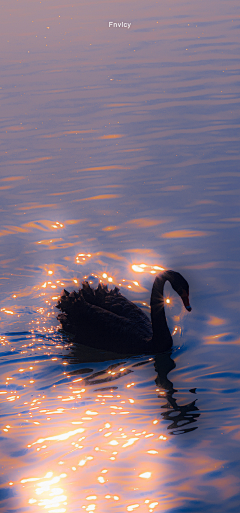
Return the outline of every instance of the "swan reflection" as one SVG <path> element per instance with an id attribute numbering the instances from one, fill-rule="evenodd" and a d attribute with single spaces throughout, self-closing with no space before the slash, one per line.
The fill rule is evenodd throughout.
<path id="1" fill-rule="evenodd" d="M 166 420 L 171 422 L 168 426 L 169 434 L 174 435 L 183 434 L 195 430 L 199 426 L 186 427 L 191 424 L 195 423 L 200 415 L 199 408 L 195 405 L 196 400 L 180 406 L 177 401 L 173 396 L 178 391 L 173 387 L 173 383 L 169 380 L 168 374 L 177 366 L 172 358 L 172 351 L 158 354 L 153 358 L 149 358 L 146 360 L 131 364 L 127 354 L 126 359 L 119 361 L 119 355 L 111 354 L 111 360 L 117 357 L 118 361 L 109 364 L 102 370 L 93 373 L 91 368 L 82 368 L 69 372 L 68 377 L 72 376 L 83 375 L 89 372 L 89 376 L 79 378 L 85 387 L 95 385 L 107 384 L 108 386 L 96 388 L 94 392 L 116 392 L 119 386 L 109 386 L 112 383 L 116 384 L 116 381 L 123 378 L 128 375 L 133 375 L 135 368 L 148 365 L 152 360 L 154 364 L 154 368 L 157 373 L 155 380 L 157 387 L 158 397 L 168 401 L 160 407 L 166 411 L 161 413 L 161 417 Z M 86 361 L 84 357 L 84 346 L 80 346 L 73 343 L 68 358 L 69 363 L 82 363 Z M 95 349 L 93 352 L 94 360 L 101 362 L 103 357 L 104 353 Z M 97 399 L 105 404 L 105 397 L 113 397 L 113 395 L 104 396 L 100 394 Z M 134 387 L 134 375 L 133 380 L 127 384 L 126 388 Z M 196 393 L 196 388 L 188 390 L 191 393 Z M 134 399 L 128 399 L 129 403 L 134 403 Z M 115 406 L 112 408 L 121 409 Z M 88 356 L 88 347 L 86 349 Z M 74 382 L 79 381 L 76 378 Z M 152 423 L 157 423 L 157 420 Z"/>
<path id="2" fill-rule="evenodd" d="M 176 367 L 175 361 L 171 358 L 171 352 L 155 356 L 155 364 L 154 364 L 157 374 L 157 378 L 155 379 L 156 385 L 166 391 L 164 397 L 168 402 L 160 407 L 168 410 L 162 413 L 161 414 L 165 421 L 170 419 L 171 423 L 168 427 L 168 430 L 172 430 L 169 434 L 177 435 L 189 432 L 195 430 L 199 426 L 189 427 L 183 427 L 190 424 L 195 423 L 200 415 L 200 413 L 194 413 L 200 410 L 195 406 L 196 400 L 193 401 L 185 405 L 181 406 L 177 405 L 177 401 L 172 395 L 178 391 L 174 389 L 172 382 L 167 377 L 168 373 Z M 189 392 L 194 393 L 196 389 L 190 389 Z M 163 397 L 160 392 L 159 397 Z"/>

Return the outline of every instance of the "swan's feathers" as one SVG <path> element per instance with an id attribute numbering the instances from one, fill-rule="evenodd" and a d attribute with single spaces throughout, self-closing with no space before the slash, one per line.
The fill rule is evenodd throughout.
<path id="1" fill-rule="evenodd" d="M 58 319 L 65 329 L 73 325 L 80 327 L 89 323 L 97 329 L 104 329 L 113 334 L 126 338 L 138 338 L 146 340 L 152 338 L 152 328 L 150 320 L 142 310 L 122 295 L 117 287 L 112 290 L 108 290 L 107 286 L 100 283 L 96 289 L 92 289 L 87 282 L 83 282 L 82 287 L 78 292 L 74 291 L 70 293 L 65 290 L 62 291 L 60 299 L 57 306 L 63 313 L 58 315 Z"/>

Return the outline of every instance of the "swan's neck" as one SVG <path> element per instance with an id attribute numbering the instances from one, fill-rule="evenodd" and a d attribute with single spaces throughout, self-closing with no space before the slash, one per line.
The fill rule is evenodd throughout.
<path id="1" fill-rule="evenodd" d="M 153 285 L 150 304 L 151 304 L 151 315 L 153 334 L 153 341 L 157 351 L 163 351 L 167 350 L 171 348 L 173 343 L 171 335 L 167 324 L 164 307 L 164 303 L 163 290 L 165 282 L 168 280 L 170 281 L 166 272 L 161 275 L 156 277 Z"/>

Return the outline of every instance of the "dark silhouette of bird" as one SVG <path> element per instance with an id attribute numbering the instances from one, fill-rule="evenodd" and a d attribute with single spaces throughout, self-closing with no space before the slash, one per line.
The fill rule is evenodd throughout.
<path id="1" fill-rule="evenodd" d="M 108 290 L 107 286 L 100 283 L 96 289 L 91 288 L 87 281 L 82 283 L 82 287 L 78 292 L 74 291 L 70 293 L 64 289 L 61 294 L 61 298 L 56 306 L 62 312 L 57 317 L 64 330 L 75 334 L 75 340 L 88 346 L 121 354 L 148 354 L 165 352 L 171 349 L 173 342 L 167 323 L 164 308 L 163 288 L 166 281 L 170 282 L 172 287 L 181 298 L 186 309 L 191 312 L 189 301 L 189 285 L 179 272 L 168 270 L 157 276 L 153 284 L 150 303 L 151 307 L 151 321 L 145 313 L 136 305 L 123 296 L 116 287 L 112 290 Z"/>

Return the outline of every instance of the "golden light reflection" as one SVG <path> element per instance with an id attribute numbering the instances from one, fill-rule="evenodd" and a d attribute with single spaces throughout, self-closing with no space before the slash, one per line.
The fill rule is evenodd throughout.
<path id="1" fill-rule="evenodd" d="M 165 222 L 167 221 L 158 219 L 158 220 L 143 218 L 137 218 L 139 219 L 134 219 L 126 222 L 126 224 L 133 224 L 138 227 L 143 228 L 148 228 L 156 226 Z"/>
<path id="2" fill-rule="evenodd" d="M 60 512 L 66 509 L 67 501 L 67 495 L 64 489 L 59 482 L 63 476 L 67 477 L 67 474 L 63 474 L 54 476 L 53 472 L 48 472 L 44 478 L 36 477 L 31 477 L 21 480 L 21 484 L 33 483 L 35 497 L 32 492 L 27 503 L 35 504 L 47 510 Z M 132 436 L 127 430 L 127 426 L 119 427 L 118 422 L 113 429 L 110 422 L 105 422 L 99 430 L 107 444 L 102 445 L 95 447 L 96 455 L 103 454 L 103 458 L 107 457 L 109 462 L 114 463 L 118 456 L 118 452 L 121 456 L 123 450 L 129 451 L 137 443 L 141 440 L 146 440 L 146 444 L 149 437 L 153 437 L 154 433 L 149 433 L 145 430 Z M 72 459 L 71 465 L 63 460 L 57 461 L 58 465 L 67 465 L 71 472 L 77 473 L 81 471 L 86 465 L 93 469 L 99 463 L 94 456 L 88 453 L 82 456 L 78 463 Z M 49 442 L 54 441 L 63 441 L 68 439 L 73 436 L 86 431 L 86 439 L 87 443 L 86 448 L 89 444 L 87 427 L 72 431 L 68 431 L 59 435 L 40 438 L 31 445 L 40 444 L 43 450 L 46 449 L 50 450 L 50 446 L 42 445 L 45 441 Z M 108 482 L 112 483 L 112 475 L 111 471 L 112 467 L 104 467 L 104 459 L 102 459 L 102 468 L 98 469 L 98 474 L 94 476 L 99 486 L 107 486 Z M 135 400 L 127 397 L 123 400 L 121 394 L 98 394 L 104 399 L 110 402 L 109 407 L 117 408 L 117 412 L 122 407 L 112 404 L 113 397 L 118 397 L 120 402 L 134 404 Z M 94 501 L 102 498 L 91 493 L 84 499 L 90 503 L 81 507 L 87 511 L 94 511 L 97 507 Z M 151 478 L 153 473 L 149 469 L 140 473 L 137 477 L 147 480 Z M 125 508 L 129 511 L 132 511 L 143 504 L 137 503 L 126 504 Z M 105 500 L 120 501 L 120 496 L 108 494 L 104 496 Z M 150 447 L 145 453 L 151 458 L 158 454 L 158 451 Z M 95 410 L 91 409 L 85 411 L 85 414 L 90 415 L 94 418 L 94 414 L 99 414 L 99 410 Z M 84 445 L 80 445 L 74 441 L 70 443 L 77 450 L 84 450 Z M 148 504 L 151 512 L 157 503 L 146 498 Z M 118 445 L 119 451 L 112 452 L 110 448 Z M 82 484 L 84 487 L 84 474 L 79 475 L 78 480 L 83 480 Z M 71 424 L 83 422 L 78 420 L 72 420 Z M 31 400 L 33 405 L 38 402 L 36 398 Z M 109 437 L 114 436 L 109 442 L 105 439 Z M 85 439 L 85 436 L 79 438 L 78 442 Z M 157 420 L 153 420 L 152 425 L 157 423 Z M 48 410 L 48 414 L 55 412 L 51 410 Z M 64 453 L 66 454 L 66 447 L 63 446 Z M 161 439 L 167 439 L 162 434 Z M 7 425 L 6 428 L 11 426 Z M 74 453 L 72 455 L 74 459 Z"/>
<path id="3" fill-rule="evenodd" d="M 38 499 L 33 497 L 28 500 L 28 504 L 34 504 L 38 502 L 38 506 L 42 506 L 46 509 L 53 512 L 62 513 L 66 511 L 66 508 L 61 507 L 67 505 L 67 497 L 64 493 L 63 488 L 57 487 L 54 486 L 63 478 L 67 477 L 67 474 L 63 473 L 58 476 L 53 477 L 53 472 L 49 472 L 42 478 L 30 478 L 21 480 L 21 483 L 25 483 L 29 482 L 40 481 L 37 485 L 35 489 L 35 493 L 38 497 L 43 494 L 46 496 Z M 45 482 L 40 480 L 45 479 Z M 49 509 L 51 508 L 58 508 L 56 509 Z"/>
<path id="4" fill-rule="evenodd" d="M 9 177 L 1 178 L 0 181 L 14 181 L 21 180 L 27 178 L 24 176 L 7 176 Z"/>
<path id="5" fill-rule="evenodd" d="M 201 231 L 195 230 L 174 230 L 176 231 L 167 232 L 163 234 L 162 233 L 162 238 L 183 238 L 202 237 L 212 235 L 208 232 Z"/>
<path id="6" fill-rule="evenodd" d="M 83 428 L 79 428 L 79 429 L 58 435 L 53 436 L 51 437 L 41 438 L 31 444 L 34 445 L 40 443 L 42 443 L 48 440 L 54 440 L 59 441 L 66 440 L 71 437 L 78 433 L 81 433 L 85 431 L 85 429 Z M 31 447 L 31 445 L 28 446 Z"/>
<path id="7" fill-rule="evenodd" d="M 14 315 L 14 312 L 11 310 L 7 310 L 4 308 L 3 307 L 0 311 L 7 314 L 12 315 Z"/>
<path id="8" fill-rule="evenodd" d="M 116 199 L 121 197 L 123 195 L 119 194 L 104 194 L 100 195 L 89 197 L 79 199 L 75 200 L 72 200 L 72 203 L 75 202 L 91 201 L 102 200 Z"/>
<path id="9" fill-rule="evenodd" d="M 57 221 L 53 223 L 52 221 L 48 220 L 41 220 L 43 219 L 33 222 L 33 221 L 26 223 L 22 224 L 23 228 L 35 229 L 43 231 L 52 231 L 52 229 L 57 230 L 55 229 L 60 229 L 64 228 L 64 224 L 61 223 Z M 26 231 L 31 231 L 29 230 L 28 230 Z"/>
<path id="10" fill-rule="evenodd" d="M 215 335 L 203 337 L 204 341 L 204 344 L 213 345 L 218 345 L 225 344 L 226 346 L 226 337 L 232 337 L 233 334 L 230 332 L 223 332 L 225 333 L 220 333 Z M 231 345 L 239 345 L 240 343 L 240 339 L 238 338 L 233 337 L 232 339 L 227 341 L 228 347 L 231 343 Z M 223 340 L 220 339 L 222 338 Z"/>
<path id="11" fill-rule="evenodd" d="M 99 136 L 98 139 L 112 139 L 121 138 L 125 136 L 124 134 L 108 134 L 110 135 Z"/>
<path id="12" fill-rule="evenodd" d="M 46 239 L 39 241 L 36 242 L 36 244 L 39 244 L 49 246 L 50 244 L 62 241 L 64 240 L 61 238 L 56 238 L 54 239 Z"/>
<path id="13" fill-rule="evenodd" d="M 20 211 L 23 211 L 39 209 L 54 208 L 58 207 L 57 206 L 57 202 L 56 204 L 42 204 L 35 202 L 29 202 L 23 205 L 24 206 L 18 207 L 19 212 Z"/>
<path id="14" fill-rule="evenodd" d="M 79 253 L 76 257 L 76 263 L 80 264 L 84 264 L 90 259 L 92 255 L 89 253 L 87 254 L 83 253 Z"/>
<path id="15" fill-rule="evenodd" d="M 119 496 L 113 495 L 115 496 L 107 495 L 106 494 L 105 498 L 108 499 L 112 498 L 113 500 L 117 501 L 121 498 Z"/>
<path id="16" fill-rule="evenodd" d="M 148 420 L 148 426 L 145 430 L 137 418 L 141 408 L 139 399 L 135 394 L 139 380 L 132 381 L 123 375 L 129 370 L 129 364 L 123 360 L 117 366 L 109 365 L 104 371 L 106 376 L 110 378 L 120 375 L 123 382 L 122 390 L 111 389 L 108 382 L 105 390 L 100 388 L 95 392 L 95 387 L 89 390 L 90 381 L 85 377 L 78 377 L 77 372 L 71 373 L 71 360 L 63 362 L 57 353 L 51 353 L 48 340 L 44 338 L 40 341 L 32 331 L 29 342 L 24 339 L 25 349 L 35 341 L 34 347 L 44 348 L 45 353 L 50 355 L 49 361 L 41 362 L 36 355 L 29 366 L 24 360 L 18 363 L 15 374 L 9 372 L 6 380 L 12 385 L 16 375 L 19 380 L 25 378 L 25 383 L 29 384 L 29 374 L 35 377 L 35 370 L 44 377 L 47 373 L 47 364 L 56 372 L 56 380 L 45 395 L 29 390 L 29 397 L 24 391 L 23 406 L 18 409 L 23 425 L 29 427 L 27 443 L 30 457 L 38 458 L 37 465 L 54 470 L 51 476 L 39 471 L 41 478 L 31 474 L 26 476 L 26 466 L 22 476 L 30 481 L 21 484 L 26 485 L 28 507 L 32 505 L 43 510 L 60 512 L 67 508 L 68 489 L 59 482 L 53 479 L 59 478 L 59 471 L 67 471 L 70 487 L 73 483 L 80 483 L 81 488 L 85 491 L 86 497 L 78 507 L 87 511 L 94 511 L 93 505 L 98 512 L 99 504 L 94 501 L 108 501 L 110 505 L 126 499 L 113 494 L 119 490 L 112 485 L 117 482 L 113 469 L 121 468 L 123 457 L 129 458 L 140 450 L 146 464 L 133 473 L 133 489 L 140 488 L 139 480 L 149 471 L 155 479 L 155 463 L 160 452 L 159 446 L 163 444 L 166 437 L 159 438 L 156 414 Z M 135 508 L 139 503 L 139 509 L 144 506 L 143 502 L 148 496 L 140 499 L 134 495 L 123 507 L 126 511 L 128 507 Z M 1 434 L 10 439 L 12 421 L 1 427 L 6 430 Z M 16 392 L 6 393 L 3 385 L 2 396 L 12 400 L 16 397 Z M 134 421 L 128 419 L 134 411 L 137 415 Z M 39 314 L 46 315 L 45 308 L 39 308 Z M 46 371 L 40 372 L 41 365 L 46 365 Z M 89 486 L 89 478 L 93 480 L 93 486 Z M 46 287 L 51 287 L 52 282 L 46 282 Z M 63 347 L 58 341 L 54 347 Z M 80 399 L 85 393 L 84 404 Z M 79 388 L 79 384 L 85 384 L 85 388 Z M 106 507 L 101 505 L 101 509 L 106 511 Z M 93 445 L 90 437 L 94 436 Z M 144 479 L 150 481 L 146 474 Z M 155 385 L 152 391 L 155 396 Z M 132 428 L 137 425 L 138 431 Z M 155 495 L 149 503 L 153 503 Z"/>
<path id="17" fill-rule="evenodd" d="M 150 511 L 149 509 L 150 512 L 154 510 L 153 509 L 160 503 L 156 502 L 151 502 L 153 503 L 149 503 L 149 505 Z"/>
<path id="18" fill-rule="evenodd" d="M 155 266 L 144 264 L 134 264 L 131 266 L 133 271 L 136 272 L 140 273 L 147 272 L 151 274 L 156 274 L 158 270 L 159 271 L 163 271 L 166 270 L 162 267 L 161 267 L 154 265 Z"/>
<path id="19" fill-rule="evenodd" d="M 92 273 L 90 276 L 83 276 L 84 280 L 87 280 L 91 287 L 93 282 L 91 279 L 91 276 L 94 278 L 98 278 L 99 283 L 113 284 L 111 285 L 119 287 L 124 287 L 130 289 L 134 292 L 147 292 L 147 289 L 141 286 L 138 281 L 134 280 L 127 280 L 123 278 L 120 282 L 116 277 L 110 276 L 106 271 L 101 274 L 97 275 Z M 83 253 L 79 253 L 76 257 L 76 263 L 83 265 L 87 263 L 89 258 L 90 258 L 94 255 Z M 78 280 L 73 279 L 73 283 L 78 284 Z M 107 256 L 114 257 L 114 255 L 105 255 Z M 46 287 L 47 285 L 45 284 L 41 287 Z"/>
<path id="20" fill-rule="evenodd" d="M 138 440 L 140 439 L 138 438 L 130 438 L 127 443 L 125 443 L 122 447 L 124 448 L 132 445 Z"/>
<path id="21" fill-rule="evenodd" d="M 215 326 L 220 326 L 225 324 L 228 322 L 224 319 L 222 319 L 215 316 L 209 316 L 209 320 L 206 322 L 210 325 Z"/>
<path id="22" fill-rule="evenodd" d="M 144 269 L 143 268 L 139 266 L 134 264 L 133 266 L 132 264 L 132 269 L 136 272 L 144 272 Z"/>
<path id="23" fill-rule="evenodd" d="M 82 467 L 83 466 L 89 461 L 93 460 L 94 459 L 93 456 L 88 456 L 83 459 L 79 461 L 78 466 Z"/>
<path id="24" fill-rule="evenodd" d="M 140 478 L 148 479 L 150 478 L 152 474 L 152 473 L 148 471 L 146 472 L 145 472 L 139 475 Z"/>
<path id="25" fill-rule="evenodd" d="M 58 222 L 55 222 L 55 224 L 52 224 L 51 227 L 55 229 L 62 228 L 64 228 L 64 225 Z"/>
<path id="26" fill-rule="evenodd" d="M 118 229 L 118 227 L 116 226 L 108 226 L 104 228 L 103 227 L 102 231 L 113 231 Z"/>

